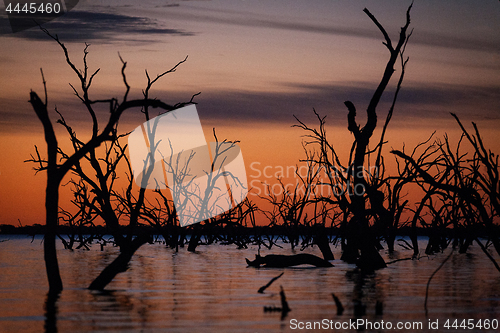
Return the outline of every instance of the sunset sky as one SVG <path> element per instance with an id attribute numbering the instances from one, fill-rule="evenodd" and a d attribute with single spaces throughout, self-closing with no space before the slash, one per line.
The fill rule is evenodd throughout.
<path id="1" fill-rule="evenodd" d="M 266 181 L 260 171 L 295 165 L 302 156 L 301 130 L 291 127 L 295 122 L 293 114 L 310 124 L 315 124 L 312 109 L 326 116 L 330 139 L 345 156 L 353 140 L 346 123 L 347 111 L 343 102 L 349 99 L 357 106 L 360 123 L 364 117 L 363 113 L 381 76 L 389 55 L 380 32 L 362 9 L 367 7 L 396 42 L 410 1 L 287 0 L 153 1 L 121 1 L 89 0 L 80 2 L 71 12 L 43 26 L 65 43 L 75 64 L 81 69 L 84 42 L 91 44 L 88 57 L 89 71 L 101 69 L 94 81 L 91 98 L 122 98 L 124 92 L 119 55 L 127 62 L 127 78 L 131 88 L 131 98 L 140 98 L 147 82 L 144 70 L 154 77 L 188 56 L 188 60 L 175 72 L 161 79 L 153 88 L 151 96 L 172 104 L 189 100 L 194 93 L 202 92 L 195 100 L 207 140 L 211 139 L 212 128 L 216 127 L 219 138 L 240 140 L 249 180 Z M 451 1 L 415 0 L 411 15 L 411 26 L 414 30 L 405 53 L 410 57 L 402 90 L 388 134 L 388 148 L 412 147 L 436 130 L 438 136 L 448 133 L 454 143 L 460 134 L 449 112 L 454 112 L 469 126 L 472 120 L 478 124 L 489 148 L 500 154 L 500 2 L 496 0 L 457 0 Z M 43 223 L 44 174 L 35 175 L 30 163 L 23 163 L 34 151 L 35 144 L 45 153 L 42 127 L 28 102 L 30 89 L 43 96 L 41 67 L 46 78 L 50 111 L 56 107 L 83 137 L 89 132 L 90 119 L 67 83 L 78 85 L 78 80 L 67 65 L 60 47 L 37 28 L 13 34 L 2 6 L 0 26 L 0 224 L 21 224 Z M 385 118 L 400 68 L 396 66 L 396 73 L 378 111 L 380 127 Z M 126 114 L 121 127 L 125 133 L 144 122 L 138 109 Z M 62 129 L 58 129 L 58 139 L 63 145 L 66 138 Z"/>

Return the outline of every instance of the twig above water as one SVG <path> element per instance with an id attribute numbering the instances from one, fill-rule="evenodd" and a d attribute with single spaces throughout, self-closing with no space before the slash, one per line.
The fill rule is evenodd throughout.
<path id="1" fill-rule="evenodd" d="M 281 277 L 284 273 L 283 271 L 281 274 L 273 278 L 265 285 L 260 288 L 259 287 L 258 293 L 264 293 L 265 289 L 266 289 L 270 286 L 271 286 L 272 283 Z"/>

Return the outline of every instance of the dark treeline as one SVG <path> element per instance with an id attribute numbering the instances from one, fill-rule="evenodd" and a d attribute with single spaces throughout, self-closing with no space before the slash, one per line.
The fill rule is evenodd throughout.
<path id="1" fill-rule="evenodd" d="M 191 237 L 195 233 L 202 236 L 202 240 L 207 239 L 214 240 L 209 243 L 201 242 L 202 245 L 214 244 L 227 245 L 240 244 L 236 241 L 227 241 L 232 237 L 247 237 L 248 242 L 243 243 L 245 248 L 249 245 L 263 243 L 272 244 L 266 240 L 268 236 L 273 236 L 275 240 L 280 240 L 287 244 L 289 232 L 285 226 L 260 226 L 250 227 L 229 225 L 225 226 L 213 226 L 207 225 L 196 231 L 188 227 L 184 229 L 184 245 L 188 244 Z M 58 235 L 66 239 L 74 238 L 76 243 L 81 244 L 80 240 L 75 235 L 82 238 L 88 244 L 98 243 L 105 238 L 108 244 L 113 244 L 112 237 L 105 226 L 81 226 L 76 234 L 74 226 L 59 225 L 56 229 Z M 40 224 L 25 226 L 17 226 L 0 224 L 0 235 L 19 235 L 36 236 L 45 234 L 45 226 Z M 163 243 L 168 245 L 162 235 L 167 234 L 175 234 L 174 228 L 166 227 L 160 232 L 153 226 L 143 226 L 141 231 L 152 236 L 156 243 Z M 297 229 L 297 235 L 302 240 L 301 244 L 312 244 L 311 239 L 318 234 L 316 228 L 300 225 Z M 446 245 L 457 237 L 459 241 L 468 237 L 467 229 L 455 230 L 448 227 L 439 232 L 446 238 Z M 330 243 L 335 244 L 341 235 L 341 230 L 336 227 L 325 227 L 321 229 L 321 234 L 327 236 Z M 413 236 L 415 231 L 411 226 L 398 227 L 396 241 L 400 242 L 401 246 L 405 247 L 402 238 Z M 435 230 L 427 227 L 416 227 L 417 237 L 429 237 L 435 235 Z M 485 239 L 489 238 L 488 230 L 484 228 L 477 228 L 477 236 Z M 126 235 L 126 227 L 122 226 L 121 230 Z"/>

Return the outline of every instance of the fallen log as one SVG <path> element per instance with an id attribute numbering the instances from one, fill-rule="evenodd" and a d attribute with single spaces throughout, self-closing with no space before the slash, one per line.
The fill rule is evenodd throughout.
<path id="1" fill-rule="evenodd" d="M 273 254 L 264 256 L 256 255 L 255 261 L 251 261 L 246 258 L 245 259 L 248 265 L 252 267 L 264 267 L 281 268 L 302 265 L 311 265 L 317 267 L 334 267 L 331 263 L 324 259 L 320 257 L 310 254 L 303 254 L 287 255 L 273 255 Z"/>

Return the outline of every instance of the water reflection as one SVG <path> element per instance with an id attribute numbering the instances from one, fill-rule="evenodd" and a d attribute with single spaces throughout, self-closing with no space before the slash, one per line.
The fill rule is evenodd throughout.
<path id="1" fill-rule="evenodd" d="M 487 319 L 499 318 L 500 312 L 500 276 L 489 260 L 474 246 L 469 255 L 454 254 L 432 280 L 429 296 L 429 318 L 425 317 L 424 306 L 425 288 L 429 277 L 449 252 L 415 260 L 399 261 L 371 274 L 364 274 L 351 265 L 335 260 L 333 268 L 312 268 L 258 269 L 246 267 L 244 257 L 254 257 L 257 248 L 240 250 L 224 246 L 199 247 L 199 253 L 192 253 L 182 250 L 177 253 L 160 245 L 147 245 L 141 248 L 131 262 L 131 268 L 110 284 L 108 292 L 90 292 L 86 288 L 92 280 L 114 257 L 119 249 L 108 247 L 102 252 L 97 248 L 86 251 L 59 251 L 61 270 L 65 288 L 60 295 L 46 295 L 47 285 L 44 272 L 42 245 L 36 240 L 32 244 L 30 238 L 20 238 L 0 243 L 0 327 L 7 332 L 106 332 L 110 331 L 131 332 L 143 331 L 174 332 L 210 331 L 227 332 L 290 332 L 289 319 L 308 321 L 328 319 L 336 321 L 363 318 L 373 321 L 405 321 L 416 320 L 427 323 L 428 319 L 458 318 Z M 280 284 L 284 288 L 288 304 L 292 310 L 282 322 L 280 313 L 264 313 L 263 306 L 280 306 Z M 283 271 L 283 276 L 260 295 L 257 290 Z M 338 297 L 345 309 L 339 316 L 332 294 Z M 411 251 L 403 250 L 390 260 L 411 257 Z M 283 249 L 273 248 L 273 253 L 289 253 L 285 243 Z"/>
<path id="2" fill-rule="evenodd" d="M 57 302 L 60 296 L 60 292 L 54 293 L 50 293 L 50 291 L 47 295 L 45 304 L 44 309 L 45 307 L 45 321 L 44 326 L 45 332 L 50 333 L 57 333 L 57 321 L 58 307 Z"/>

